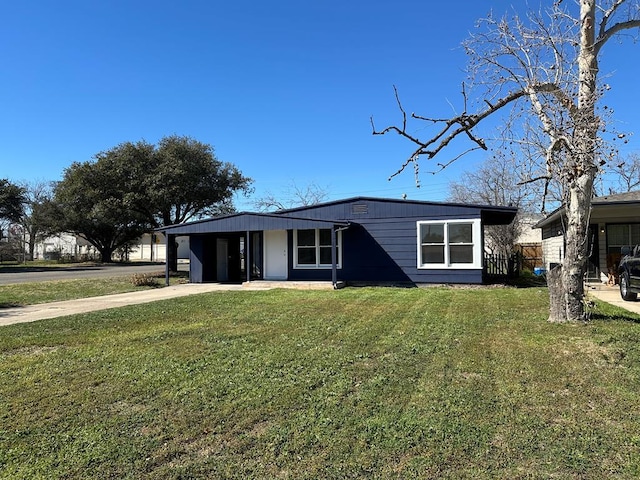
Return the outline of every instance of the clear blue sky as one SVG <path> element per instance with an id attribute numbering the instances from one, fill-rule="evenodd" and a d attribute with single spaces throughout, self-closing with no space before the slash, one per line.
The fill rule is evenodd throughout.
<path id="1" fill-rule="evenodd" d="M 125 141 L 145 140 L 154 143 L 167 134 L 187 135 L 214 146 L 219 159 L 233 163 L 255 180 L 256 198 L 268 190 L 276 194 L 294 180 L 300 187 L 314 181 L 336 198 L 360 195 L 444 200 L 449 182 L 482 158 L 473 157 L 436 176 L 422 174 L 422 189 L 415 189 L 412 171 L 387 181 L 411 150 L 411 145 L 397 138 L 372 136 L 369 118 L 373 114 L 379 127 L 400 121 L 391 86 L 398 85 L 406 110 L 437 116 L 449 116 L 457 102 L 466 59 L 459 46 L 478 19 L 492 8 L 498 14 L 523 1 L 327 0 L 222 1 L 218 0 L 71 0 L 63 2 L 32 0 L 3 2 L 0 13 L 0 178 L 19 180 L 60 180 L 64 169 L 74 161 L 90 160 L 93 155 Z M 614 72 L 609 101 L 623 130 L 636 130 L 638 134 L 626 148 L 638 152 L 640 46 L 627 42 L 623 49 L 608 48 L 601 66 L 604 73 Z M 251 209 L 251 200 L 236 199 L 239 210 Z"/>

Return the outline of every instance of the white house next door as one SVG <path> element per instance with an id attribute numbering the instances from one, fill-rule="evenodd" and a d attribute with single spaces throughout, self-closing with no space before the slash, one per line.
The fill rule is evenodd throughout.
<path id="1" fill-rule="evenodd" d="M 264 259 L 265 269 L 264 280 L 286 280 L 288 272 L 288 264 L 287 260 L 288 256 L 287 247 L 287 232 L 283 230 L 264 231 Z"/>

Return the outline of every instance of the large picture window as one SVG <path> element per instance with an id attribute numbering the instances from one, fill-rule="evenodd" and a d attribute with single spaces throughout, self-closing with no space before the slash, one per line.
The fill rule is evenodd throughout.
<path id="1" fill-rule="evenodd" d="M 468 220 L 430 221 L 417 221 L 418 243 L 418 268 L 463 268 L 473 269 L 482 267 L 481 248 L 481 226 L 479 218 Z"/>
<path id="2" fill-rule="evenodd" d="M 295 255 L 294 266 L 297 268 L 332 268 L 332 252 L 331 229 L 306 229 L 304 230 L 294 230 L 294 247 Z M 341 232 L 337 232 L 336 245 L 337 263 L 337 267 L 340 268 L 341 262 Z"/>

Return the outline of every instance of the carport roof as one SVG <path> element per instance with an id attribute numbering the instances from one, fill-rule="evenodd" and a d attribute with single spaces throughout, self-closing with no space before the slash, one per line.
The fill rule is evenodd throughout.
<path id="1" fill-rule="evenodd" d="M 276 230 L 330 228 L 334 226 L 343 227 L 349 226 L 349 222 L 333 220 L 323 220 L 304 218 L 280 214 L 242 212 L 233 214 L 160 228 L 157 231 L 173 235 L 183 235 L 213 233 Z"/>

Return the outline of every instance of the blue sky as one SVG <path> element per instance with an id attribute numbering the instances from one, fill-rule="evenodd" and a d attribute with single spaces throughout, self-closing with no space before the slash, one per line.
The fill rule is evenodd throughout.
<path id="1" fill-rule="evenodd" d="M 491 9 L 500 14 L 521 0 L 427 2 L 423 0 L 341 0 L 274 1 L 164 0 L 75 0 L 67 1 L 33 0 L 26 2 L 3 2 L 0 12 L 0 177 L 14 180 L 58 180 L 73 161 L 83 161 L 122 142 L 144 140 L 152 143 L 169 134 L 187 135 L 213 145 L 219 159 L 233 163 L 254 180 L 255 198 L 267 191 L 277 194 L 293 182 L 300 186 L 313 182 L 326 189 L 332 199 L 360 195 L 445 200 L 448 182 L 483 158 L 473 156 L 435 176 L 422 173 L 422 188 L 416 189 L 412 171 L 387 181 L 411 150 L 411 145 L 395 137 L 372 137 L 369 116 L 374 115 L 378 128 L 400 120 L 391 87 L 397 84 L 407 111 L 448 117 L 457 103 L 466 59 L 459 46 L 478 19 Z M 604 73 L 613 72 L 609 101 L 623 130 L 635 130 L 640 110 L 638 87 L 640 46 L 628 42 L 622 47 L 608 48 L 601 65 Z M 236 199 L 239 210 L 251 209 L 251 199 Z M 638 152 L 638 135 L 625 149 Z"/>

